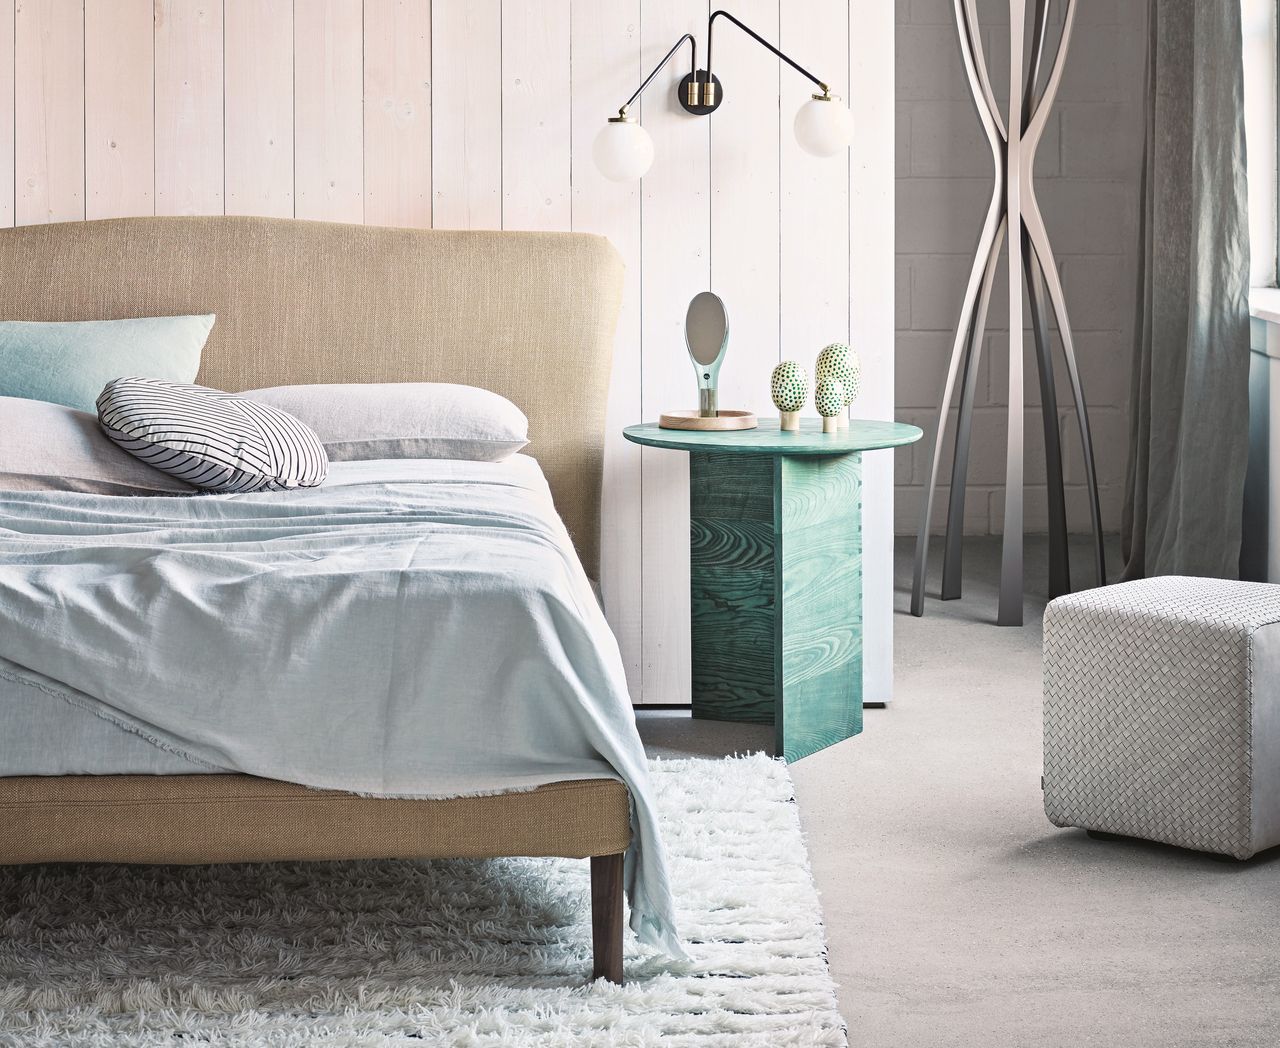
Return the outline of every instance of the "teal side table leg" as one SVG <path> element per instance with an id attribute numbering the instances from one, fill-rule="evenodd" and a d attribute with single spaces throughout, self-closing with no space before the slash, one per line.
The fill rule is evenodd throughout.
<path id="1" fill-rule="evenodd" d="M 695 453 L 690 454 L 692 711 L 694 718 L 774 724 L 775 691 L 775 584 L 774 457 L 767 455 Z"/>
<path id="2" fill-rule="evenodd" d="M 860 454 L 814 457 L 692 453 L 690 459 L 692 704 L 695 718 L 775 724 L 777 751 L 792 761 L 861 731 L 861 597 Z"/>
<path id="3" fill-rule="evenodd" d="M 777 460 L 774 507 L 777 542 L 775 554 L 779 615 L 775 633 L 776 721 L 777 751 L 792 762 L 862 731 L 862 647 L 861 454 L 834 457 L 782 457 Z"/>

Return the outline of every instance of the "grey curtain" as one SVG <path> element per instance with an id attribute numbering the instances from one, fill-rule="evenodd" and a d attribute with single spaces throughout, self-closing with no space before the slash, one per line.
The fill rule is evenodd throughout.
<path id="1" fill-rule="evenodd" d="M 1130 453 L 1122 534 L 1126 578 L 1168 574 L 1238 577 L 1243 490 L 1248 446 L 1249 269 L 1240 4 L 1232 0 L 1149 0 L 1149 38 L 1147 60 L 1147 121 L 1143 179 L 1141 291 L 1131 395 Z"/>

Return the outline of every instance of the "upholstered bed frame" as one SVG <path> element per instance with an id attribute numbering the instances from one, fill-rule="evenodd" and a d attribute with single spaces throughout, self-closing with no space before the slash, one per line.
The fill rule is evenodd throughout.
<path id="1" fill-rule="evenodd" d="M 0 230 L 0 319 L 83 320 L 211 312 L 218 318 L 203 355 L 199 382 L 227 390 L 322 382 L 450 381 L 488 388 L 511 398 L 530 417 L 530 453 L 538 459 L 589 575 L 598 578 L 599 512 L 605 406 L 622 280 L 621 260 L 605 239 L 579 234 L 420 231 L 259 218 L 189 217 L 124 219 Z M 196 863 L 367 858 L 485 858 L 499 856 L 559 856 L 591 859 L 594 977 L 622 979 L 622 855 L 630 841 L 628 790 L 616 780 L 558 782 L 530 792 L 443 801 L 377 800 L 238 774 L 162 776 L 0 777 L 0 864 L 64 862 Z"/>

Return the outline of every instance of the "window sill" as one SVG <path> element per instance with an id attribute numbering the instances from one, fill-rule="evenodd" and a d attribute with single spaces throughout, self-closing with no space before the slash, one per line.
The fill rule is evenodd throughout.
<path id="1" fill-rule="evenodd" d="M 1251 316 L 1269 323 L 1280 325 L 1280 287 L 1258 287 L 1250 289 L 1249 296 L 1249 305 Z"/>
<path id="2" fill-rule="evenodd" d="M 1250 339 L 1250 348 L 1254 352 L 1280 361 L 1280 288 L 1272 287 L 1251 288 L 1249 295 L 1249 309 L 1253 321 Z"/>

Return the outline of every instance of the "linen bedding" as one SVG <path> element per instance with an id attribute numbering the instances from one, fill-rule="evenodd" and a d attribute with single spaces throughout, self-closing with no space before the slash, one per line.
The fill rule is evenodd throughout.
<path id="1" fill-rule="evenodd" d="M 0 491 L 0 699 L 84 710 L 175 757 L 210 768 L 378 796 L 442 798 L 525 789 L 564 779 L 612 777 L 627 783 L 632 799 L 633 842 L 625 866 L 632 927 L 642 941 L 681 956 L 642 747 L 634 726 L 620 655 L 536 462 L 521 454 L 506 461 L 394 460 L 337 462 L 324 486 L 256 494 L 128 498 L 65 492 Z M 0 734 L 0 771 L 5 749 L 23 742 Z"/>

